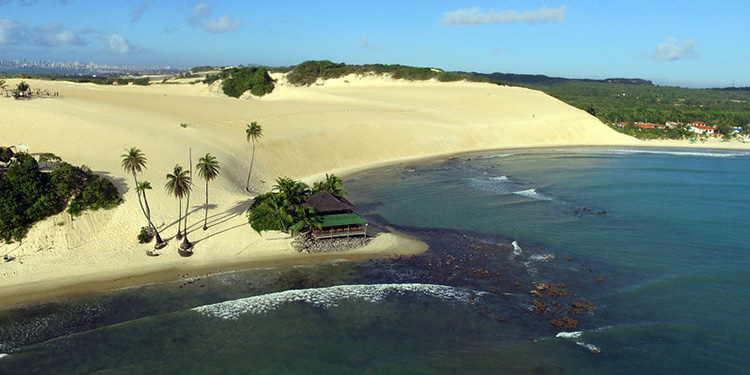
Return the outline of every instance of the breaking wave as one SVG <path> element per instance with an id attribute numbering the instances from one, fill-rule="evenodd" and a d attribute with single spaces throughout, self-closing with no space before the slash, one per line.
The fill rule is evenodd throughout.
<path id="1" fill-rule="evenodd" d="M 592 154 L 613 155 L 651 154 L 656 155 L 694 156 L 703 157 L 728 158 L 743 157 L 750 157 L 750 153 L 746 151 L 728 151 L 706 150 L 682 150 L 678 149 L 674 150 L 661 150 L 655 149 L 651 150 L 637 149 L 571 149 L 570 151 Z"/>
<path id="2" fill-rule="evenodd" d="M 485 293 L 459 289 L 447 286 L 430 284 L 406 283 L 408 284 L 345 285 L 319 288 L 296 290 L 291 290 L 255 296 L 203 306 L 191 309 L 206 315 L 228 320 L 235 320 L 244 314 L 262 314 L 273 310 L 284 304 L 292 302 L 305 302 L 318 307 L 329 308 L 338 306 L 340 301 L 356 299 L 374 303 L 381 301 L 388 295 L 394 294 L 417 293 L 448 301 L 454 301 L 466 303 L 472 302 L 475 296 Z"/>
<path id="3" fill-rule="evenodd" d="M 592 353 L 597 354 L 601 352 L 600 348 L 592 344 L 588 344 L 584 342 L 581 338 L 583 332 L 579 331 L 575 331 L 573 332 L 561 332 L 556 335 L 557 338 L 561 338 L 573 340 L 576 344 L 583 347 L 587 349 Z"/>
<path id="4" fill-rule="evenodd" d="M 505 184 L 511 180 L 508 177 L 503 175 L 504 176 L 497 176 L 482 178 L 472 178 L 468 179 L 469 183 L 473 188 L 485 191 L 500 193 L 507 193 L 508 191 L 507 184 Z"/>
<path id="5" fill-rule="evenodd" d="M 548 201 L 552 201 L 553 199 L 554 198 L 539 193 L 534 189 L 529 189 L 525 190 L 519 191 L 512 193 L 537 200 Z"/>

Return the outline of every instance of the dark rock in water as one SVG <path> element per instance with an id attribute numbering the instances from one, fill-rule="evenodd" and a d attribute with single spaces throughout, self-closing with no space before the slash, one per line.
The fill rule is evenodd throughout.
<path id="1" fill-rule="evenodd" d="M 591 302 L 584 300 L 575 300 L 571 303 L 574 308 L 573 311 L 576 314 L 580 315 L 583 311 L 590 312 L 590 313 L 594 311 L 594 304 Z"/>
<path id="2" fill-rule="evenodd" d="M 535 300 L 531 302 L 531 306 L 534 307 L 536 313 L 543 313 L 548 307 L 546 302 L 539 300 Z"/>
<path id="3" fill-rule="evenodd" d="M 569 330 L 574 329 L 578 327 L 578 321 L 569 317 L 565 316 L 565 317 L 558 319 L 553 319 L 549 321 L 551 324 L 561 329 L 565 330 Z"/>

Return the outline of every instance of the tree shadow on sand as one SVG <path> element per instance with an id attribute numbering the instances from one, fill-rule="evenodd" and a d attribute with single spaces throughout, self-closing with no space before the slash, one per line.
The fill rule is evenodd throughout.
<path id="1" fill-rule="evenodd" d="M 91 171 L 103 178 L 105 178 L 112 182 L 112 183 L 117 189 L 123 197 L 129 190 L 129 188 L 126 179 L 119 177 L 113 177 L 109 172 L 103 171 Z"/>
<path id="2" fill-rule="evenodd" d="M 210 228 L 222 224 L 242 215 L 247 211 L 254 201 L 253 199 L 243 201 L 239 201 L 226 210 L 209 216 L 208 227 Z M 210 234 L 193 242 L 195 244 L 207 239 L 233 230 L 241 227 L 245 227 L 249 228 L 249 224 L 245 222 Z M 202 230 L 202 221 L 198 225 Z"/>

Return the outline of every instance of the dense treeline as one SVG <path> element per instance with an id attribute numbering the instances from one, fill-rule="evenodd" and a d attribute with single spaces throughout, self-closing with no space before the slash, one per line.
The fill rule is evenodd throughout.
<path id="1" fill-rule="evenodd" d="M 472 74 L 464 73 L 445 72 L 439 69 L 398 65 L 373 64 L 363 65 L 347 65 L 343 63 L 335 63 L 325 60 L 320 61 L 307 61 L 292 68 L 287 78 L 291 84 L 303 86 L 308 86 L 314 83 L 319 79 L 332 79 L 341 77 L 352 74 L 390 74 L 394 79 L 415 80 L 423 80 L 436 79 L 442 81 L 457 81 L 461 80 L 490 82 L 488 79 L 473 76 Z"/>
<path id="2" fill-rule="evenodd" d="M 25 153 L 18 153 L 6 171 L 0 178 L 0 239 L 6 242 L 23 239 L 32 224 L 47 217 L 61 212 L 67 208 L 67 212 L 75 217 L 87 209 L 111 208 L 122 202 L 117 189 L 110 181 L 95 174 L 87 166 L 77 167 L 62 161 L 55 164 L 51 172 L 41 172 L 37 160 Z"/>
<path id="3" fill-rule="evenodd" d="M 494 73 L 487 75 L 477 74 L 485 78 L 509 80 L 527 87 L 543 91 L 565 102 L 590 113 L 606 123 L 623 122 L 639 122 L 664 124 L 669 121 L 686 123 L 696 121 L 718 126 L 720 132 L 730 130 L 734 127 L 742 127 L 746 133 L 750 128 L 750 91 L 740 90 L 694 89 L 668 86 L 655 86 L 649 81 L 634 79 L 578 80 L 539 76 L 519 75 Z"/>
<path id="4" fill-rule="evenodd" d="M 209 75 L 204 79 L 204 83 L 210 84 L 222 78 L 222 89 L 225 94 L 232 97 L 238 98 L 248 90 L 255 96 L 262 96 L 272 92 L 275 86 L 274 81 L 270 76 L 267 68 L 263 67 L 244 67 L 243 66 L 223 69 L 219 74 Z"/>

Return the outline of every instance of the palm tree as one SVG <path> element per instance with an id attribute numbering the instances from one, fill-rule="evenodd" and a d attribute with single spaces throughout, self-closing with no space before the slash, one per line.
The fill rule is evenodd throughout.
<path id="1" fill-rule="evenodd" d="M 246 141 L 252 141 L 253 147 L 251 162 L 247 180 L 246 187 L 246 191 L 250 192 L 249 184 L 253 165 L 254 161 L 255 151 L 255 144 L 256 140 L 262 137 L 262 129 L 260 125 L 255 121 L 251 122 L 253 123 L 247 125 L 246 134 Z"/>
<path id="2" fill-rule="evenodd" d="M 321 224 L 320 217 L 315 211 L 312 207 L 301 206 L 297 206 L 295 214 L 295 223 L 297 226 L 297 231 L 300 232 L 306 231 L 310 231 L 314 229 L 321 229 Z"/>
<path id="3" fill-rule="evenodd" d="M 141 190 L 138 189 L 139 185 L 137 178 L 137 173 L 139 173 L 146 169 L 146 157 L 141 151 L 141 150 L 135 147 L 131 147 L 125 154 L 121 155 L 122 159 L 121 165 L 126 172 L 132 174 L 133 176 L 139 203 L 141 209 L 148 222 L 151 229 L 156 233 L 156 229 L 150 221 L 150 213 L 148 213 L 144 207 L 141 196 Z M 158 240 L 156 245 L 159 245 Z"/>
<path id="4" fill-rule="evenodd" d="M 163 248 L 166 244 L 161 238 L 159 233 L 156 229 L 151 220 L 150 209 L 147 200 L 146 194 L 146 190 L 151 190 L 152 188 L 149 181 L 142 181 L 138 183 L 138 184 L 136 189 L 138 193 L 143 195 L 143 199 L 145 206 L 145 212 L 150 228 L 154 231 L 156 241 L 155 245 L 155 249 L 159 249 Z"/>
<path id="5" fill-rule="evenodd" d="M 166 175 L 167 181 L 165 187 L 168 193 L 173 195 L 178 198 L 179 206 L 179 214 L 177 239 L 182 239 L 183 235 L 181 231 L 182 215 L 182 198 L 188 195 L 191 188 L 191 183 L 188 171 L 184 170 L 181 166 L 177 165 L 174 168 L 172 173 Z"/>
<path id="6" fill-rule="evenodd" d="M 326 174 L 326 178 L 324 181 L 314 182 L 313 193 L 316 193 L 322 191 L 327 191 L 333 195 L 337 197 L 342 197 L 346 195 L 346 191 L 343 190 L 343 181 L 338 177 L 333 174 L 330 175 Z"/>
<path id="7" fill-rule="evenodd" d="M 17 90 L 22 93 L 24 93 L 29 90 L 30 90 L 30 86 L 24 81 L 21 81 L 17 86 Z"/>
<path id="8" fill-rule="evenodd" d="M 300 181 L 296 181 L 286 177 L 280 177 L 275 181 L 278 183 L 271 188 L 275 190 L 283 197 L 286 207 L 292 207 L 291 212 L 295 210 L 292 208 L 303 204 L 310 193 L 310 189 L 308 185 Z"/>
<path id="9" fill-rule="evenodd" d="M 281 227 L 284 232 L 288 231 L 287 230 L 287 223 L 291 222 L 292 217 L 287 211 L 285 207 L 283 197 L 279 194 L 271 194 L 264 202 L 264 203 L 276 218 L 278 220 Z"/>
<path id="10" fill-rule="evenodd" d="M 207 230 L 207 220 L 208 198 L 208 188 L 209 182 L 218 176 L 220 167 L 218 162 L 215 157 L 208 153 L 206 155 L 198 159 L 197 167 L 198 175 L 205 180 L 206 184 L 206 195 L 205 208 L 204 223 L 203 230 Z"/>

